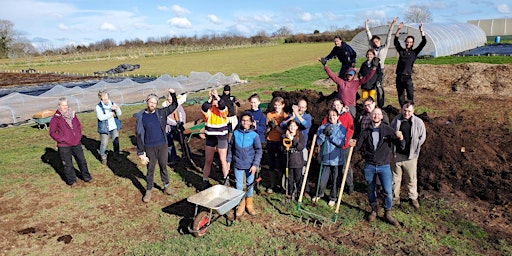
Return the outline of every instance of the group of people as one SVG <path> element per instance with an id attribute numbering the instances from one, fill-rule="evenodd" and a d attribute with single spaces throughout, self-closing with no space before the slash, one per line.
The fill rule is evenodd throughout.
<path id="1" fill-rule="evenodd" d="M 311 199 L 316 202 L 324 196 L 329 180 L 333 180 L 328 201 L 328 206 L 334 206 L 341 184 L 342 170 L 347 169 L 347 194 L 354 193 L 353 170 L 347 165 L 350 150 L 361 151 L 365 162 L 363 173 L 367 183 L 367 194 L 371 209 L 368 219 L 374 221 L 378 213 L 376 187 L 379 182 L 382 186 L 386 221 L 394 225 L 400 225 L 392 216 L 392 205 L 400 203 L 401 180 L 404 175 L 410 199 L 414 207 L 419 208 L 417 188 L 417 161 L 421 147 L 426 137 L 424 124 L 414 113 L 414 91 L 411 77 L 413 63 L 426 42 L 422 23 L 419 27 L 422 37 L 420 45 L 413 50 L 414 37 L 407 36 L 404 48 L 400 46 L 398 39 L 400 29 L 404 27 L 403 23 L 399 24 L 394 41 L 399 57 L 396 73 L 397 91 L 402 112 L 390 122 L 382 109 L 384 96 L 383 92 L 384 62 L 390 42 L 392 29 L 398 19 L 394 18 L 390 26 L 386 43 L 382 45 L 379 36 L 372 36 L 366 20 L 365 25 L 371 47 L 366 54 L 367 59 L 362 65 L 359 73 L 354 69 L 356 54 L 340 37 L 335 37 L 335 48 L 325 57 L 319 59 L 328 75 L 337 85 L 338 97 L 331 103 L 330 108 L 317 131 L 316 142 L 319 146 L 319 161 L 322 167 L 318 193 Z M 285 112 L 285 100 L 279 96 L 271 100 L 272 111 L 265 114 L 259 109 L 260 99 L 256 93 L 248 98 L 251 108 L 236 116 L 240 102 L 230 92 L 230 86 L 226 85 L 221 95 L 214 89 L 210 90 L 208 100 L 200 107 L 205 123 L 205 160 L 200 191 L 210 187 L 210 173 L 215 153 L 218 153 L 222 175 L 221 184 L 229 185 L 229 172 L 233 169 L 237 189 L 243 190 L 245 184 L 247 191 L 235 214 L 240 217 L 246 211 L 252 215 L 256 214 L 253 203 L 254 181 L 260 170 L 264 147 L 267 152 L 269 185 L 265 191 L 270 194 L 282 190 L 292 200 L 298 193 L 304 178 L 304 170 L 309 154 L 307 147 L 312 120 L 306 99 L 301 99 L 292 105 L 290 114 Z M 159 97 L 153 93 L 146 97 L 146 108 L 135 114 L 136 122 L 137 154 L 140 161 L 147 166 L 147 183 L 143 201 L 150 202 L 154 183 L 154 172 L 158 162 L 164 193 L 171 194 L 167 169 L 168 164 L 175 164 L 177 159 L 173 141 L 185 121 L 186 113 L 178 103 L 175 91 L 169 88 L 169 94 L 161 108 L 157 108 Z M 76 175 L 72 163 L 72 156 L 76 159 L 84 181 L 92 181 L 81 145 L 81 126 L 74 111 L 69 108 L 67 99 L 60 98 L 57 110 L 50 123 L 50 135 L 56 141 L 63 164 L 66 184 L 76 187 Z M 98 122 L 106 125 L 107 130 L 100 132 L 100 143 L 99 154 L 103 165 L 108 163 L 106 150 L 109 137 L 113 140 L 114 158 L 119 157 L 119 123 L 114 120 L 122 114 L 120 107 L 111 101 L 108 92 L 100 91 L 99 95 L 100 101 L 96 107 Z M 358 116 L 356 112 L 356 93 L 361 86 L 365 113 Z M 335 75 L 326 64 L 332 57 L 337 57 L 342 64 L 339 74 Z M 283 188 L 279 185 L 284 175 L 287 179 Z M 305 191 L 309 195 L 309 183 Z M 403 91 L 407 92 L 407 101 Z"/>

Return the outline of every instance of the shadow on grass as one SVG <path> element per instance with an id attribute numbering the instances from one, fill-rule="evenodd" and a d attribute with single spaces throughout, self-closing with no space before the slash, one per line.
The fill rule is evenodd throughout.
<path id="1" fill-rule="evenodd" d="M 43 162 L 51 166 L 57 174 L 58 174 L 62 181 L 66 182 L 66 178 L 64 172 L 64 166 L 60 157 L 60 156 L 59 152 L 52 148 L 47 147 L 46 149 L 45 147 L 45 152 L 41 157 L 42 162 Z M 82 173 L 78 170 L 79 169 L 74 168 L 75 173 L 78 179 L 84 180 Z"/>
<path id="2" fill-rule="evenodd" d="M 162 207 L 162 212 L 173 215 L 178 216 L 183 218 L 179 222 L 177 230 L 181 235 L 188 234 L 192 234 L 189 232 L 189 228 L 193 222 L 195 206 L 191 203 L 186 200 L 188 199 L 183 199 L 179 201 L 163 208 Z M 200 211 L 201 209 L 197 210 Z"/>
<path id="3" fill-rule="evenodd" d="M 129 179 L 136 188 L 140 191 L 142 196 L 145 192 L 145 187 L 140 183 L 139 179 L 145 179 L 146 177 L 136 164 L 131 161 L 128 157 L 130 153 L 124 151 L 120 152 L 119 156 L 115 157 L 113 151 L 107 151 L 107 165 L 114 175 L 123 178 Z M 100 143 L 98 140 L 92 139 L 85 136 L 82 139 L 82 143 L 95 157 L 101 163 L 101 157 L 99 154 L 98 150 Z M 154 186 L 158 189 L 162 189 L 160 187 Z"/>

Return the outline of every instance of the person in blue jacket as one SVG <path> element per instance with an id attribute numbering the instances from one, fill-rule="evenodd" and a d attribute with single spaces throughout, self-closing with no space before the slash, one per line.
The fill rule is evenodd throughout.
<path id="1" fill-rule="evenodd" d="M 245 112 L 240 116 L 241 125 L 233 133 L 229 146 L 227 156 L 228 169 L 233 163 L 236 185 L 237 190 L 243 190 L 244 175 L 246 180 L 246 185 L 250 185 L 254 182 L 257 169 L 259 167 L 263 152 L 259 136 L 254 129 L 252 125 L 254 120 L 250 112 Z M 253 203 L 253 187 L 250 187 L 247 192 L 246 197 L 241 202 L 236 212 L 236 216 L 242 216 L 245 210 L 251 215 L 255 215 L 256 214 Z"/>
<path id="2" fill-rule="evenodd" d="M 346 130 L 339 120 L 339 115 L 337 109 L 330 109 L 328 113 L 328 122 L 320 126 L 317 131 L 317 136 L 316 143 L 321 146 L 320 159 L 322 166 L 322 172 L 319 187 L 319 194 L 313 198 L 314 203 L 324 196 L 324 192 L 330 177 L 332 176 L 332 181 L 333 185 L 330 193 L 328 205 L 332 207 L 336 202 L 338 190 L 338 184 L 342 184 L 340 178 L 344 175 L 339 175 L 339 170 L 344 165 L 343 148 L 345 142 Z"/>

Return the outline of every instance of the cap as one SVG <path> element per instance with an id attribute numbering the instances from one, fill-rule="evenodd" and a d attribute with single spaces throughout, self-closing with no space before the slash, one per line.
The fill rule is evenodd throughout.
<path id="1" fill-rule="evenodd" d="M 230 91 L 230 86 L 229 85 L 225 85 L 224 87 L 224 91 Z"/>
<path id="2" fill-rule="evenodd" d="M 350 75 L 355 75 L 356 74 L 355 70 L 352 69 L 350 70 L 345 74 Z"/>

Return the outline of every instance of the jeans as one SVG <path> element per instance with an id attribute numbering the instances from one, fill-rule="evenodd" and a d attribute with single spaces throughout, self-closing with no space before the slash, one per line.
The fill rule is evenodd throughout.
<path id="1" fill-rule="evenodd" d="M 82 144 L 79 144 L 75 146 L 65 147 L 58 147 L 59 154 L 64 166 L 64 172 L 65 180 L 67 185 L 71 185 L 76 182 L 76 174 L 73 165 L 72 158 L 74 157 L 80 171 L 85 181 L 88 181 L 92 179 L 90 174 L 88 168 L 82 146 Z"/>
<path id="2" fill-rule="evenodd" d="M 168 158 L 167 151 L 167 144 L 162 144 L 157 146 L 151 147 L 146 147 L 146 155 L 149 159 L 149 162 L 147 166 L 147 173 L 146 177 L 147 183 L 146 190 L 152 190 L 154 183 L 154 174 L 156 166 L 157 160 L 160 170 L 160 174 L 162 181 L 165 185 L 169 183 L 167 168 L 167 162 Z"/>
<path id="3" fill-rule="evenodd" d="M 119 153 L 119 143 L 118 141 L 119 133 L 117 129 L 116 129 L 109 131 L 109 134 L 100 134 L 100 147 L 99 152 L 102 157 L 105 156 L 106 159 L 106 152 L 105 154 L 108 144 L 109 136 L 110 136 L 113 142 L 114 151 L 115 153 Z"/>
<path id="4" fill-rule="evenodd" d="M 244 191 L 243 190 L 244 175 L 246 178 L 246 185 L 251 185 L 254 181 L 256 176 L 251 173 L 250 169 L 240 169 L 234 168 L 235 179 L 236 183 L 236 189 Z M 252 197 L 254 189 L 254 186 L 251 186 L 247 191 L 246 197 Z"/>
<path id="5" fill-rule="evenodd" d="M 381 182 L 383 190 L 384 196 L 384 209 L 389 211 L 392 207 L 392 175 L 389 163 L 386 165 L 375 165 L 365 164 L 363 170 L 365 178 L 367 182 L 367 192 L 370 205 L 374 205 L 377 203 L 376 184 L 376 176 L 378 176 Z"/>

